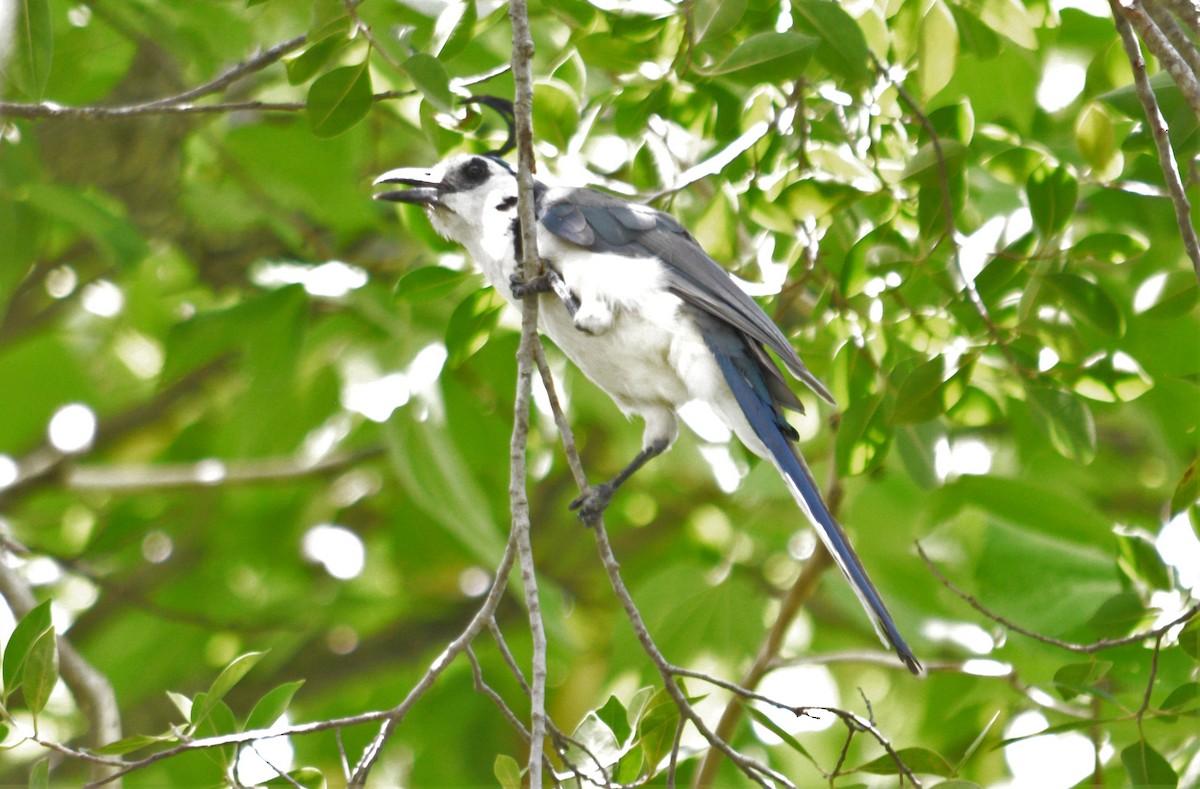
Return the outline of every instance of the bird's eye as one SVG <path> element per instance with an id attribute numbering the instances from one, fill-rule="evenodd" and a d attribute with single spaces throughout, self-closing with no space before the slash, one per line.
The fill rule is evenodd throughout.
<path id="1" fill-rule="evenodd" d="M 486 163 L 480 158 L 473 158 L 463 167 L 463 174 L 468 184 L 475 185 L 483 182 L 486 178 L 488 174 L 488 168 Z"/>

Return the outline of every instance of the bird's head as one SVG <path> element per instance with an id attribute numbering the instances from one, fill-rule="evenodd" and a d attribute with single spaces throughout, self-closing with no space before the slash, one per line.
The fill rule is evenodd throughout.
<path id="1" fill-rule="evenodd" d="M 465 243 L 480 232 L 486 221 L 498 212 L 515 215 L 517 184 L 512 167 L 495 156 L 463 154 L 449 158 L 430 169 L 412 168 L 397 168 L 384 173 L 373 184 L 401 184 L 410 188 L 376 194 L 374 199 L 417 204 L 426 208 L 436 230 L 444 236 L 460 243 Z"/>

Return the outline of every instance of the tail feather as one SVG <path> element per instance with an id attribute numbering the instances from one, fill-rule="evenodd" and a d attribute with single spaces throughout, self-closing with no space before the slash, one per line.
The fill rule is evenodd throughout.
<path id="1" fill-rule="evenodd" d="M 710 346 L 730 388 L 755 433 L 769 451 L 772 459 L 800 508 L 814 525 L 819 536 L 870 616 L 881 641 L 892 648 L 910 671 L 915 674 L 921 672 L 920 664 L 902 637 L 843 529 L 829 511 L 803 458 L 786 436 L 791 430 L 770 397 L 764 377 L 748 355 L 728 352 L 709 342 Z"/>

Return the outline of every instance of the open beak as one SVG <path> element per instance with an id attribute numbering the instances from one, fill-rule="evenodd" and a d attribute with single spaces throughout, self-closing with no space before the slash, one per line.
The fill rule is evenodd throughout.
<path id="1" fill-rule="evenodd" d="M 373 185 L 388 184 L 402 184 L 411 188 L 400 191 L 387 191 L 374 195 L 374 199 L 408 203 L 430 207 L 442 206 L 440 198 L 447 189 L 440 179 L 430 170 L 418 168 L 398 168 L 385 172 L 374 180 Z"/>

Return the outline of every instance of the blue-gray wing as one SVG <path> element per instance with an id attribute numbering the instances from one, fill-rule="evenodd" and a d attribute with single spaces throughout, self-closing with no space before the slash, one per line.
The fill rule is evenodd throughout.
<path id="1" fill-rule="evenodd" d="M 824 385 L 809 371 L 780 330 L 763 311 L 700 246 L 692 236 L 672 217 L 666 213 L 593 190 L 553 188 L 544 194 L 540 207 L 540 220 L 546 229 L 561 239 L 597 252 L 658 259 L 665 265 L 670 290 L 688 304 L 728 324 L 755 341 L 749 345 L 759 354 L 774 382 L 770 389 L 780 405 L 798 410 L 803 408 L 760 347 L 765 346 L 775 352 L 788 370 L 823 399 L 832 404 L 833 398 Z"/>

